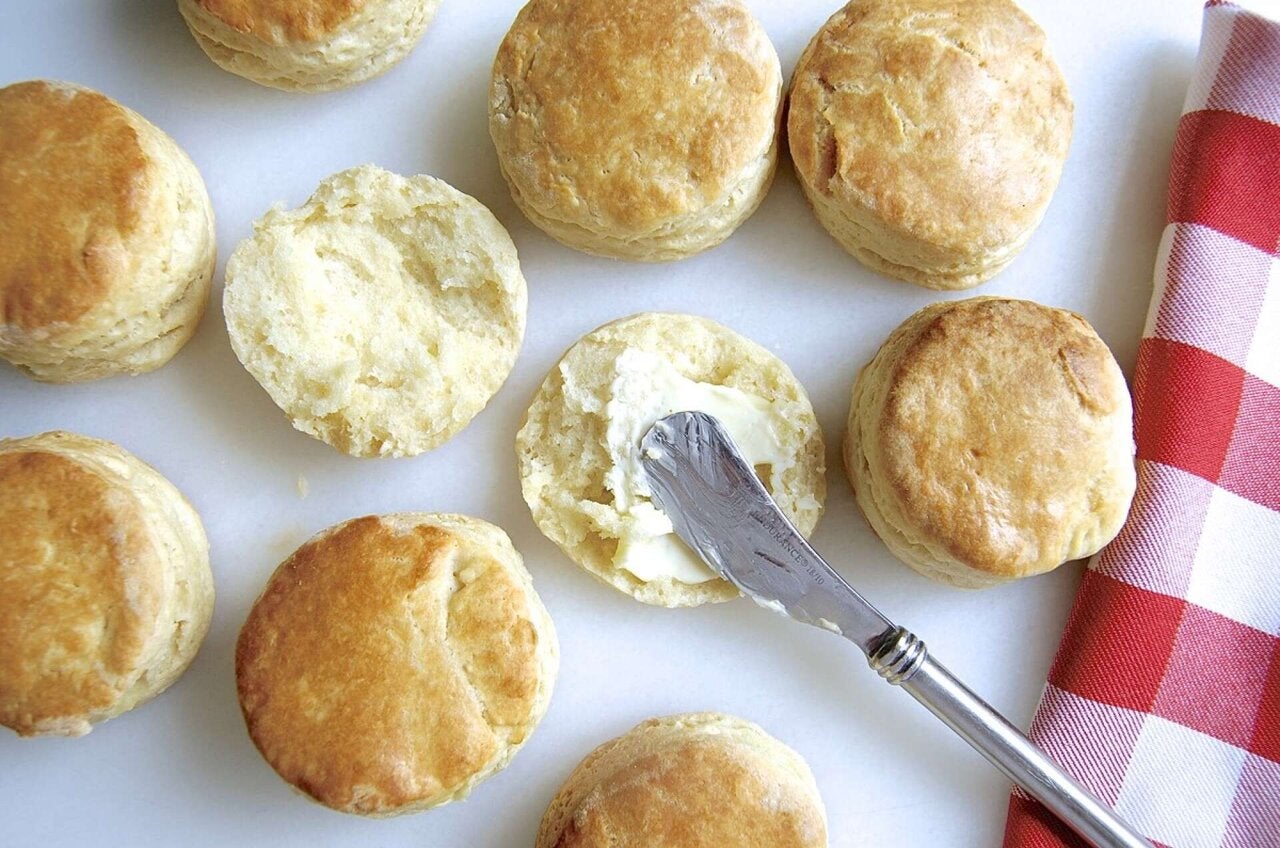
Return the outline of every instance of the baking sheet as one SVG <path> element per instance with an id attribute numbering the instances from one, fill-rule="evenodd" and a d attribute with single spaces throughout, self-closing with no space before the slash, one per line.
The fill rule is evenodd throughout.
<path id="1" fill-rule="evenodd" d="M 606 320 L 644 310 L 689 311 L 720 320 L 781 355 L 808 389 L 827 437 L 830 496 L 814 544 L 876 603 L 927 640 L 936 655 L 1018 724 L 1028 723 L 1068 611 L 1081 566 L 975 594 L 933 585 L 894 561 L 857 516 L 838 453 L 854 374 L 896 324 L 941 295 L 872 275 L 840 251 L 814 221 L 786 165 L 760 211 L 724 246 L 675 265 L 646 266 L 586 257 L 557 245 L 526 222 L 506 194 L 487 135 L 485 105 L 491 57 L 520 4 L 514 0 L 445 0 L 423 43 L 390 75 L 347 92 L 305 97 L 267 90 L 220 71 L 199 52 L 170 0 L 2 0 L 0 9 L 0 84 L 38 76 L 71 80 L 106 91 L 171 133 L 195 159 L 214 199 L 222 261 L 270 203 L 300 204 L 324 175 L 365 162 L 439 177 L 486 203 L 512 232 L 530 287 L 529 325 L 524 349 L 508 384 L 467 430 L 437 451 L 410 460 L 354 460 L 296 432 L 233 357 L 222 322 L 218 288 L 197 337 L 169 366 L 147 376 L 62 387 L 37 384 L 0 368 L 0 435 L 66 428 L 119 442 L 159 468 L 194 501 L 209 532 L 218 599 L 210 636 L 188 674 L 163 697 L 76 740 L 0 738 L 0 844 L 11 846 L 118 845 L 427 846 L 485 848 L 531 845 L 538 819 L 562 780 L 589 749 L 649 716 L 687 710 L 724 709 L 755 721 L 800 752 L 813 767 L 828 808 L 832 846 L 992 846 L 1003 829 L 1008 783 L 913 702 L 872 675 L 851 644 L 779 619 L 745 601 L 689 611 L 647 608 L 590 579 L 538 534 L 519 495 L 512 441 L 525 407 L 548 368 L 575 339 Z M 294 796 L 257 755 L 244 731 L 233 691 L 232 650 L 239 625 L 273 567 L 310 534 L 350 516 L 403 509 L 465 512 L 505 527 L 524 556 L 560 633 L 563 664 L 549 713 L 514 763 L 460 804 L 395 820 L 364 820 L 328 811 Z M 1025 6 L 1047 31 L 1076 101 L 1076 134 L 1061 186 L 1038 233 L 1012 267 L 976 292 L 1026 297 L 1085 313 L 1131 374 L 1163 215 L 1167 161 L 1196 46 L 1201 4 L 1192 0 L 1026 0 Z M 787 72 L 836 2 L 753 0 Z"/>

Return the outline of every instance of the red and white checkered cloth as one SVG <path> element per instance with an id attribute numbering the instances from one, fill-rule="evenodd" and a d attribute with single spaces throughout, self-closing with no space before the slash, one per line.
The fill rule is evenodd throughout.
<path id="1" fill-rule="evenodd" d="M 1159 251 L 1153 300 L 1139 353 L 1134 384 L 1139 484 L 1129 521 L 1119 537 L 1089 564 L 1030 734 L 1059 762 L 1155 843 L 1172 848 L 1277 848 L 1280 844 L 1280 20 L 1280 0 L 1211 2 L 1206 5 L 1199 61 L 1178 128 L 1171 167 L 1167 225 Z M 1036 802 L 1014 792 L 1004 848 L 1056 848 L 1083 844 Z"/>

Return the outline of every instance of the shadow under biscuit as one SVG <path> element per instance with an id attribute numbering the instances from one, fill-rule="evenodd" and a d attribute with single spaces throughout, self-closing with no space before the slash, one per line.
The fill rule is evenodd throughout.
<path id="1" fill-rule="evenodd" d="M 292 487 L 295 476 L 289 473 L 291 469 L 325 464 L 337 455 L 332 449 L 296 431 L 270 397 L 241 365 L 231 348 L 222 312 L 221 261 L 209 306 L 193 339 L 168 367 L 176 374 L 172 403 L 197 411 L 195 419 L 207 425 L 207 432 L 190 434 L 193 443 L 202 445 L 217 444 L 235 464 L 260 469 L 278 469 L 286 487 Z"/>
<path id="2" fill-rule="evenodd" d="M 196 43 L 181 16 L 174 0 L 116 0 L 110 20 L 115 29 L 107 37 L 114 39 L 119 58 L 115 70 L 132 77 L 120 93 L 126 95 L 126 89 L 161 88 L 189 96 L 198 93 L 201 99 L 207 97 L 211 88 L 225 85 L 228 79 L 235 79 L 211 63 Z M 155 119 L 162 125 L 166 117 L 158 114 Z"/>
<path id="3" fill-rule="evenodd" d="M 534 229 L 516 207 L 500 172 L 496 153 L 489 134 L 487 108 L 493 55 L 496 45 L 479 38 L 471 38 L 467 44 L 450 44 L 449 54 L 425 57 L 438 77 L 440 62 L 449 61 L 450 86 L 438 97 L 418 102 L 423 154 L 418 170 L 445 180 L 487 206 L 514 236 Z M 455 33 L 429 33 L 421 48 L 430 54 L 435 43 Z"/>
<path id="4" fill-rule="evenodd" d="M 185 731 L 168 742 L 174 758 L 182 761 L 190 795 L 211 809 L 261 809 L 263 800 L 278 796 L 287 802 L 289 793 L 270 769 L 264 767 L 246 732 L 237 702 L 233 670 L 233 657 L 236 638 L 245 610 L 220 596 L 209 636 L 184 680 L 171 693 Z"/>
<path id="5" fill-rule="evenodd" d="M 1097 183 L 1100 195 L 1089 223 L 1104 233 L 1086 279 L 1090 286 L 1091 303 L 1086 313 L 1102 337 L 1107 340 L 1124 372 L 1131 378 L 1137 349 L 1152 290 L 1152 276 L 1161 235 L 1165 227 L 1168 172 L 1176 131 L 1196 58 L 1194 46 L 1176 41 L 1165 41 L 1134 51 L 1133 74 L 1117 73 L 1114 65 L 1100 64 L 1090 67 L 1108 77 L 1125 79 L 1125 85 L 1079 86 L 1087 91 L 1107 91 L 1117 97 L 1128 96 L 1132 119 L 1125 124 L 1127 131 L 1122 137 L 1108 139 L 1108 149 L 1114 151 L 1109 161 L 1089 164 L 1115 167 L 1109 179 Z M 1073 170 L 1080 170 L 1085 164 L 1077 161 Z"/>

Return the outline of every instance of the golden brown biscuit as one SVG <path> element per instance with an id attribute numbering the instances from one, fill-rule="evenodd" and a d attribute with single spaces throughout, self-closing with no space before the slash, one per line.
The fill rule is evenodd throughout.
<path id="1" fill-rule="evenodd" d="M 198 516 L 178 491 L 155 470 L 112 443 L 64 432 L 52 432 L 26 438 L 0 440 L 0 655 L 0 723 L 23 735 L 83 735 L 96 723 L 125 712 L 159 694 L 180 676 L 193 658 L 207 631 L 214 598 L 207 541 Z"/>
<path id="2" fill-rule="evenodd" d="M 894 554 L 923 575 L 958 586 L 976 588 L 1052 570 L 1065 561 L 1092 555 L 1114 537 L 1125 519 L 1136 486 L 1131 403 L 1125 380 L 1109 350 L 1081 315 L 1022 300 L 989 297 L 935 304 L 915 314 L 894 331 L 855 383 L 844 447 L 846 469 L 865 517 Z"/>
<path id="3" fill-rule="evenodd" d="M 202 180 L 193 163 L 171 138 L 137 114 L 99 93 L 71 84 L 38 80 L 0 88 L 0 303 L 0 356 L 40 380 L 67 382 L 149 371 L 167 362 L 193 334 L 206 305 L 215 256 L 213 212 Z"/>
<path id="4" fill-rule="evenodd" d="M 505 766 L 529 736 L 548 706 L 558 661 L 556 633 L 519 556 L 504 533 L 492 524 L 463 516 L 403 513 L 350 520 L 312 537 L 276 570 L 241 631 L 236 652 L 236 677 L 241 706 L 251 738 L 271 766 L 291 785 L 320 803 L 343 812 L 383 816 L 419 811 L 465 797 L 477 784 Z"/>
<path id="5" fill-rule="evenodd" d="M 781 73 L 777 55 L 764 30 L 740 0 L 532 0 L 520 12 L 496 55 L 490 94 L 490 131 L 513 198 L 533 223 L 566 245 L 594 254 L 649 261 L 673 260 L 697 253 L 723 241 L 755 210 L 767 192 L 775 170 L 781 96 Z"/>
<path id="6" fill-rule="evenodd" d="M 854 0 L 829 19 L 809 44 L 794 72 L 789 95 L 788 139 L 797 174 L 820 222 L 849 252 L 873 270 L 935 289 L 964 289 L 978 284 L 1002 270 L 1025 245 L 1045 212 L 1063 169 L 1072 131 L 1072 104 L 1061 73 L 1048 53 L 1043 31 L 1010 0 Z"/>
<path id="7" fill-rule="evenodd" d="M 697 713 L 650 719 L 620 737 L 604 743 L 581 762 L 556 795 L 543 818 L 535 844 L 536 848 L 766 848 L 824 848 L 827 843 L 825 810 L 812 774 L 803 758 L 752 723 L 721 713 Z"/>
<path id="8" fill-rule="evenodd" d="M 323 92 L 347 87 L 381 75 L 403 59 L 421 39 L 438 8 L 439 0 L 178 0 L 178 7 L 197 42 L 210 59 L 225 70 L 269 87 L 298 92 Z"/>

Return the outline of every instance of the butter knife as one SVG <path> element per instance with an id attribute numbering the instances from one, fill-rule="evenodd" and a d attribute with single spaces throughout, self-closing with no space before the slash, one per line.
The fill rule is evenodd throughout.
<path id="1" fill-rule="evenodd" d="M 1147 840 L 1064 771 L 1021 732 L 934 659 L 918 637 L 888 619 L 856 591 L 810 546 L 780 511 L 717 419 L 702 412 L 678 412 L 658 420 L 642 439 L 639 452 L 655 504 L 668 516 L 678 534 L 714 571 L 762 606 L 844 637 L 862 649 L 871 667 L 890 683 L 902 687 L 1006 775 L 1096 848 L 1153 848 Z"/>

